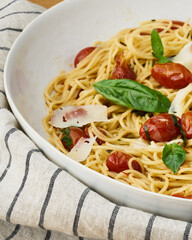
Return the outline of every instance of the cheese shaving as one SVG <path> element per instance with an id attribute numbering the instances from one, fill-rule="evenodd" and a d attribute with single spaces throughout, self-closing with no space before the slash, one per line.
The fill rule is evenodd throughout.
<path id="1" fill-rule="evenodd" d="M 179 63 L 183 65 L 187 68 L 188 68 L 188 70 L 192 71 L 192 42 L 190 42 L 184 46 L 181 50 L 175 57 L 171 58 L 171 61 L 175 63 Z"/>
<path id="2" fill-rule="evenodd" d="M 70 126 L 82 127 L 83 126 L 89 123 L 94 122 L 98 122 L 107 121 L 107 107 L 103 105 L 86 105 L 82 106 L 65 106 L 60 109 L 58 109 L 54 111 L 50 122 L 52 126 L 59 128 L 66 128 Z"/>
<path id="3" fill-rule="evenodd" d="M 184 108 L 184 100 L 188 94 L 192 91 L 192 84 L 191 82 L 188 86 L 182 89 L 181 89 L 178 91 L 176 96 L 172 102 L 170 108 L 169 107 L 169 112 L 170 114 L 174 114 L 179 117 L 181 117 L 181 116 L 186 110 Z"/>
<path id="4" fill-rule="evenodd" d="M 85 160 L 89 155 L 91 151 L 93 145 L 96 139 L 96 137 L 89 138 L 85 138 L 81 137 L 76 144 L 67 155 L 69 157 L 78 162 L 81 162 Z"/>

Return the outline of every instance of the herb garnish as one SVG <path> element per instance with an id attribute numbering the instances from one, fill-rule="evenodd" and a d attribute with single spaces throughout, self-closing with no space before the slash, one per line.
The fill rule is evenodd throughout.
<path id="1" fill-rule="evenodd" d="M 164 50 L 162 42 L 160 37 L 159 34 L 156 29 L 153 29 L 153 30 L 151 34 L 151 42 L 152 50 L 153 50 L 152 54 L 155 58 L 159 59 L 159 63 L 166 63 L 171 62 L 168 58 L 164 56 Z"/>
<path id="2" fill-rule="evenodd" d="M 122 46 L 127 46 L 124 42 L 120 41 L 120 44 L 124 45 Z"/>
<path id="3" fill-rule="evenodd" d="M 133 80 L 127 79 L 116 79 L 112 80 L 103 80 L 93 84 L 94 88 L 107 99 L 113 102 L 118 105 L 130 108 L 131 109 L 144 111 L 149 112 L 168 112 L 169 109 L 171 104 L 170 100 L 164 95 L 159 92 L 148 87 Z"/>
<path id="4" fill-rule="evenodd" d="M 70 132 L 70 128 L 65 128 L 61 130 L 64 136 L 63 135 L 62 140 L 65 144 L 68 150 L 70 150 L 72 145 L 72 138 L 69 136 Z"/>
<path id="5" fill-rule="evenodd" d="M 173 144 L 166 144 L 163 150 L 163 154 L 162 159 L 166 166 L 172 170 L 174 174 L 176 174 L 180 166 L 184 163 L 186 155 L 186 153 L 183 149 L 182 147 L 175 143 L 171 143 Z"/>
<path id="6" fill-rule="evenodd" d="M 150 135 L 149 134 L 147 125 L 144 125 L 144 128 L 145 134 L 148 140 L 151 141 Z"/>
<path id="7" fill-rule="evenodd" d="M 170 114 L 174 122 L 174 125 L 179 128 L 181 133 L 183 137 L 183 141 L 185 147 L 187 139 L 187 138 L 185 133 L 182 127 L 179 123 L 176 116 L 172 114 Z"/>

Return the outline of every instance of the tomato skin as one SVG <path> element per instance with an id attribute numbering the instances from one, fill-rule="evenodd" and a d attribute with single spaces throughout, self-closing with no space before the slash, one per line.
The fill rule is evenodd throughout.
<path id="1" fill-rule="evenodd" d="M 172 21 L 172 25 L 176 25 L 183 26 L 185 23 L 183 21 L 173 20 Z M 172 26 L 171 29 L 174 30 L 179 28 L 175 26 Z"/>
<path id="2" fill-rule="evenodd" d="M 87 47 L 83 49 L 76 55 L 74 62 L 74 66 L 76 69 L 77 64 L 90 54 L 96 47 Z"/>
<path id="3" fill-rule="evenodd" d="M 86 138 L 87 136 L 85 132 L 80 128 L 76 127 L 69 127 L 70 131 L 69 133 L 69 137 L 70 137 L 72 141 L 72 144 L 69 148 L 66 143 L 66 142 L 61 139 L 61 141 L 63 145 L 66 149 L 71 150 L 75 145 L 81 137 L 82 137 Z M 65 135 L 62 136 L 62 137 L 63 138 Z"/>
<path id="4" fill-rule="evenodd" d="M 192 137 L 192 111 L 188 111 L 188 112 L 183 113 L 181 117 L 180 123 L 185 133 L 187 138 L 191 139 Z"/>
<path id="5" fill-rule="evenodd" d="M 170 196 L 176 197 L 188 199 L 192 199 L 192 195 L 189 195 L 185 197 L 181 194 L 177 193 L 179 194 L 174 194 Z"/>
<path id="6" fill-rule="evenodd" d="M 178 29 L 178 26 L 182 26 L 186 23 L 185 22 L 176 20 L 172 20 L 172 24 L 171 29 L 174 30 Z M 165 29 L 163 28 L 156 28 L 157 32 L 159 33 L 163 31 Z M 140 32 L 140 35 L 150 35 L 150 33 L 144 32 Z M 166 24 L 165 25 L 166 27 L 169 22 L 166 21 L 162 22 Z"/>
<path id="7" fill-rule="evenodd" d="M 151 71 L 153 78 L 166 88 L 178 89 L 186 87 L 188 84 L 192 82 L 192 75 L 190 71 L 184 66 L 178 63 L 158 63 L 153 66 Z"/>
<path id="8" fill-rule="evenodd" d="M 131 68 L 125 60 L 124 56 L 125 55 L 121 54 L 116 57 L 116 65 L 112 73 L 111 79 L 129 79 L 136 80 L 136 75 L 132 68 Z"/>
<path id="9" fill-rule="evenodd" d="M 152 35 L 150 33 L 144 32 L 140 32 L 141 37 L 143 34 L 143 36 L 146 35 Z M 161 28 L 156 28 L 157 32 L 159 33 L 163 31 L 165 29 Z"/>
<path id="10" fill-rule="evenodd" d="M 119 151 L 115 151 L 117 152 L 114 152 L 108 156 L 106 163 L 107 166 L 110 171 L 115 171 L 113 172 L 119 173 L 125 170 L 129 169 L 128 164 L 129 159 L 133 157 L 132 156 Z M 133 169 L 137 171 L 141 172 L 141 167 L 137 161 L 133 161 L 132 164 Z"/>
<path id="11" fill-rule="evenodd" d="M 97 137 L 96 140 L 96 142 L 99 144 L 97 145 L 101 145 L 106 142 L 104 142 L 104 141 Z M 85 127 L 85 128 L 84 130 L 86 135 L 89 139 L 90 135 L 89 137 L 88 127 Z M 104 129 L 103 131 L 100 127 L 99 130 L 103 135 L 107 135 L 106 134 L 104 131 Z M 93 133 L 93 135 L 94 135 L 94 134 Z"/>
<path id="12" fill-rule="evenodd" d="M 149 140 L 145 132 L 145 126 L 147 126 L 148 133 L 151 140 L 152 141 L 159 142 L 163 142 L 170 141 L 177 137 L 180 133 L 180 129 L 174 125 L 174 122 L 170 114 L 166 113 L 162 114 L 160 114 L 152 117 L 145 122 L 141 127 L 139 133 L 142 139 L 143 138 L 145 140 L 149 141 Z M 180 119 L 178 118 L 177 118 L 178 120 Z"/>

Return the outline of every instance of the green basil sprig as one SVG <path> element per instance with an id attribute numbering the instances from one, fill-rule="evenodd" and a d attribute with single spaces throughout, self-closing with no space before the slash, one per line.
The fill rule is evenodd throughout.
<path id="1" fill-rule="evenodd" d="M 148 140 L 151 141 L 152 141 L 148 131 L 148 128 L 146 124 L 145 123 L 144 128 L 145 134 Z"/>
<path id="2" fill-rule="evenodd" d="M 61 130 L 64 135 L 62 138 L 62 141 L 65 142 L 67 148 L 69 151 L 72 145 L 72 139 L 69 134 L 70 134 L 70 128 L 65 128 Z"/>
<path id="3" fill-rule="evenodd" d="M 172 170 L 174 174 L 176 174 L 180 166 L 184 163 L 186 155 L 186 153 L 183 149 L 183 148 L 178 145 L 179 144 L 173 143 L 171 144 L 166 144 L 163 149 L 163 154 L 162 159 L 166 166 Z"/>
<path id="4" fill-rule="evenodd" d="M 156 29 L 153 29 L 152 33 L 151 34 L 151 44 L 153 52 L 152 53 L 155 58 L 159 59 L 159 63 L 166 63 L 171 62 L 168 58 L 164 56 L 164 50 L 162 42 L 160 37 L 159 34 Z"/>
<path id="5" fill-rule="evenodd" d="M 183 129 L 181 125 L 179 123 L 176 116 L 172 114 L 170 114 L 174 122 L 174 125 L 180 129 L 181 134 L 183 138 L 183 145 L 186 146 L 187 139 L 186 134 Z"/>
<path id="6" fill-rule="evenodd" d="M 115 79 L 113 80 L 103 80 L 94 84 L 93 85 L 97 92 L 101 94 L 107 99 L 118 105 L 130 108 L 131 109 L 144 111 L 149 112 L 168 112 L 169 108 L 171 104 L 170 100 L 164 95 L 159 92 L 148 87 L 133 80 L 127 79 Z"/>

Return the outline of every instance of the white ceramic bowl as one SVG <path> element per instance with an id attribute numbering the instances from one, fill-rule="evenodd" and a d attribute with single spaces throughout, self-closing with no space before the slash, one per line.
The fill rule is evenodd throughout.
<path id="1" fill-rule="evenodd" d="M 85 47 L 90 45 L 97 40 L 107 40 L 119 31 L 127 27 L 137 26 L 141 21 L 161 18 L 179 20 L 187 20 L 191 15 L 192 1 L 188 0 L 177 1 L 173 0 L 163 0 L 159 1 L 149 0 L 66 0 L 36 18 L 21 34 L 13 46 L 8 56 L 5 68 L 5 88 L 8 100 L 14 113 L 24 130 L 35 143 L 41 148 L 48 158 L 60 167 L 65 169 L 77 178 L 102 195 L 119 204 L 143 210 L 164 216 L 178 219 L 192 221 L 192 200 L 183 199 L 166 196 L 138 189 L 106 177 L 70 159 L 60 152 L 49 143 L 41 122 L 46 113 L 46 109 L 44 103 L 43 92 L 49 81 L 59 73 L 62 69 L 69 70 L 69 64 L 73 62 L 74 57 L 78 51 Z"/>

